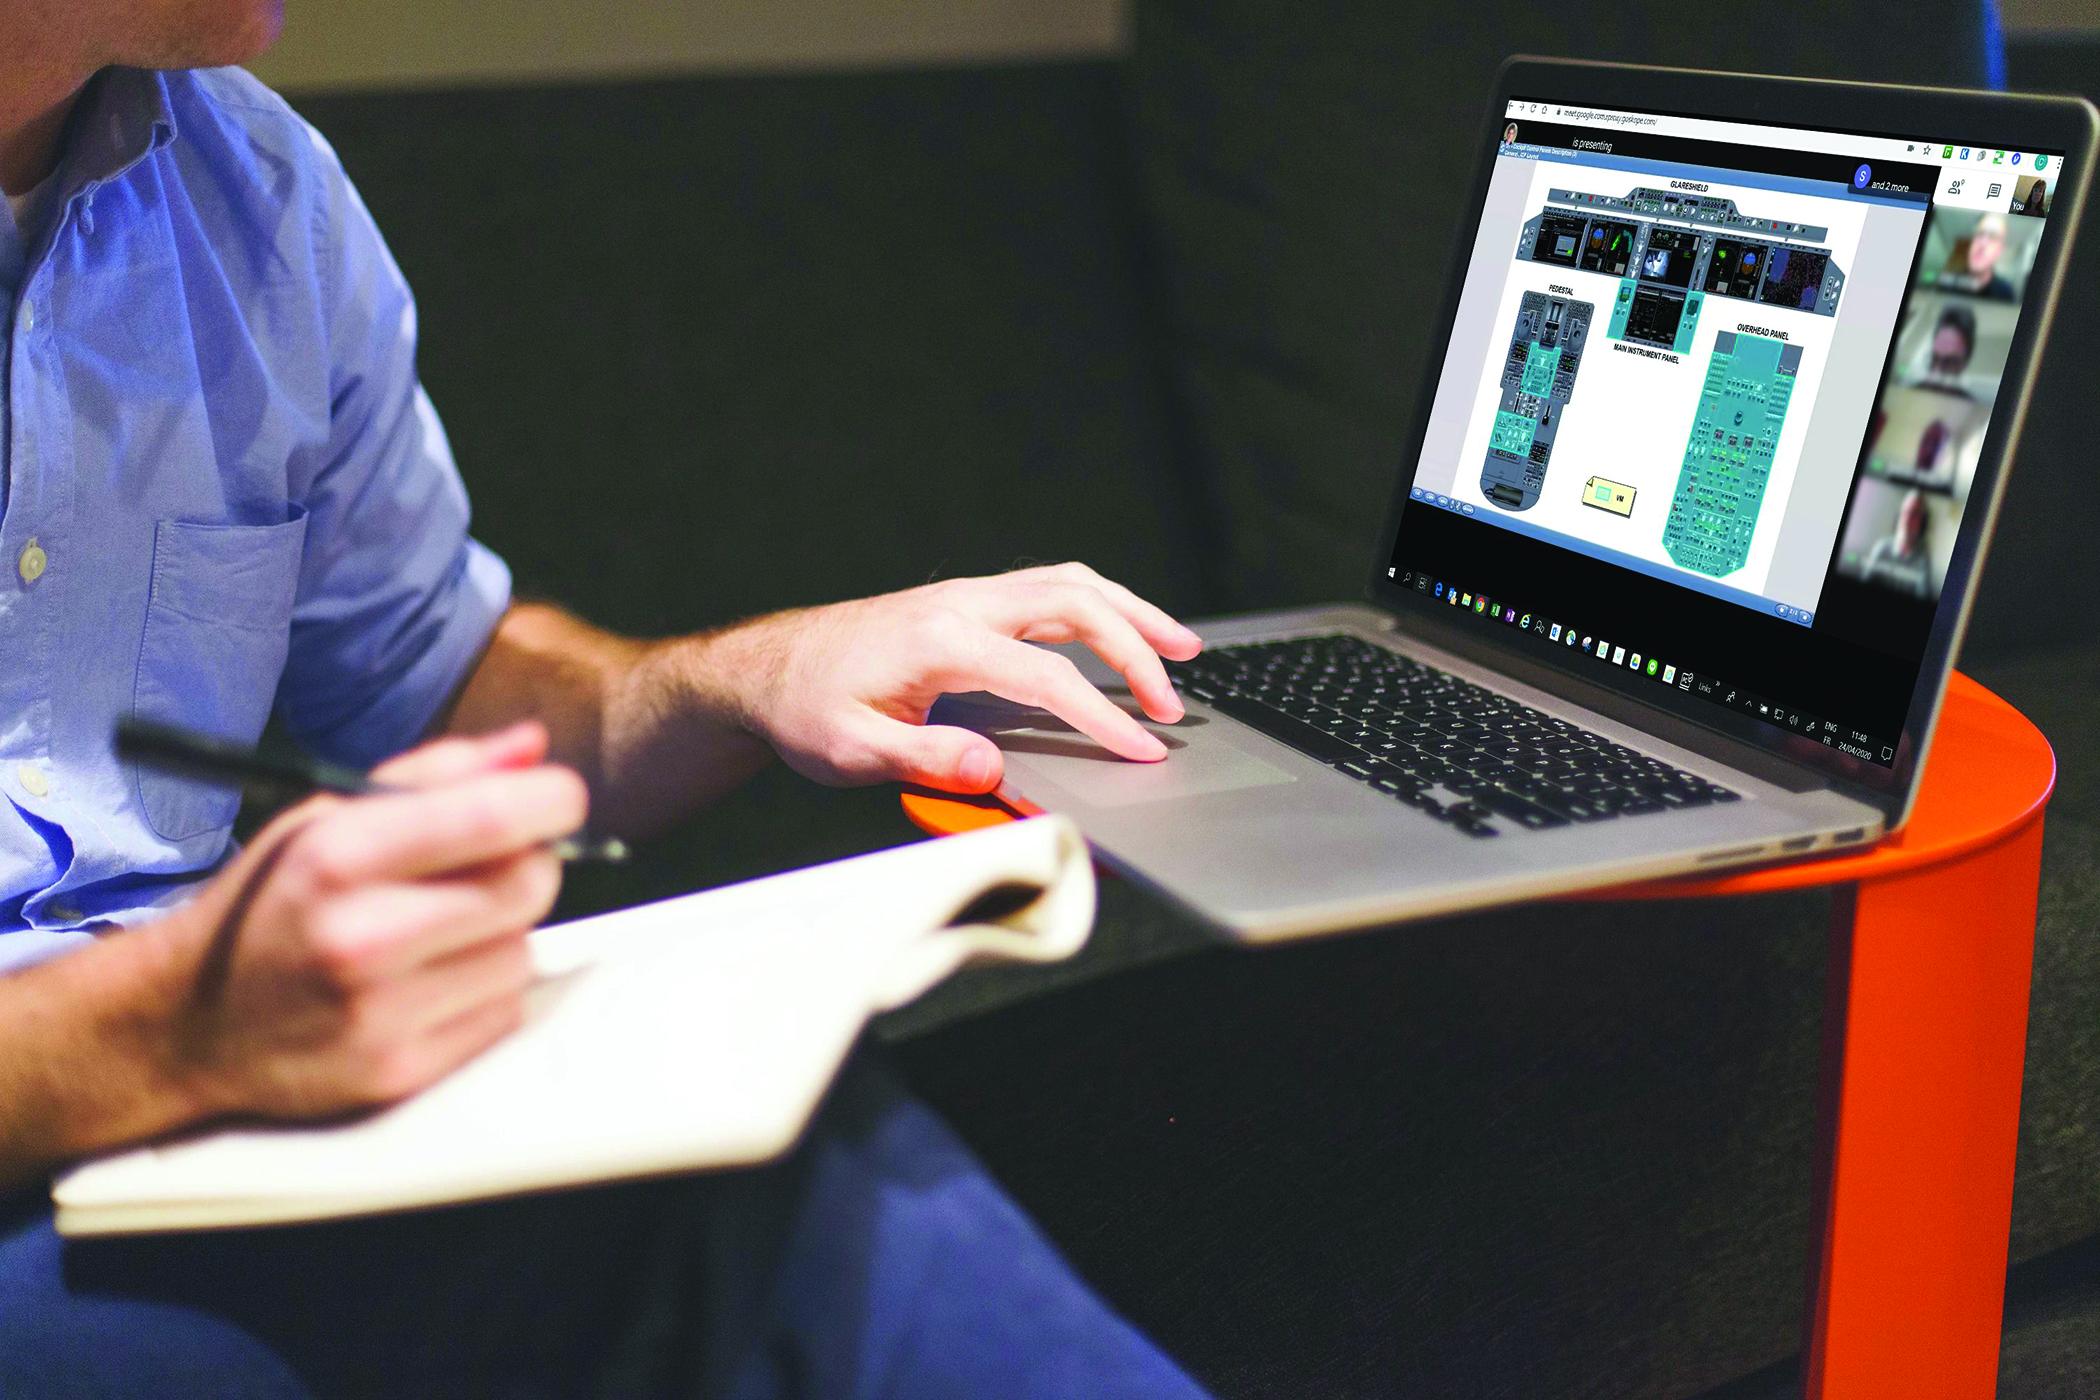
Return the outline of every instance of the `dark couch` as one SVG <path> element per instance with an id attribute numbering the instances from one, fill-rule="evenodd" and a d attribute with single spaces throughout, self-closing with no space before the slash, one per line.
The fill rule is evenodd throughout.
<path id="1" fill-rule="evenodd" d="M 422 298 L 423 368 L 476 498 L 478 531 L 512 561 L 522 590 L 645 634 L 1042 558 L 1082 557 L 1186 613 L 1354 595 L 1419 382 L 1420 319 L 1441 273 L 1469 131 L 1495 62 L 1513 48 L 1936 82 L 1991 78 L 1989 14 L 1909 9 L 1902 26 L 1784 3 L 1729 38 L 1637 6 L 1585 24 L 1498 1 L 1430 15 L 1364 0 L 1295 7 L 1139 0 L 1129 61 L 327 97 L 298 103 L 335 140 Z M 1544 905 L 1249 955 L 1222 950 L 1132 888 L 1110 881 L 1096 945 L 1074 968 L 964 980 L 884 1026 L 916 1087 L 942 1106 L 1093 1280 L 1225 1395 L 1686 1395 L 1781 1362 L 1799 1346 L 1808 1266 L 1810 1151 L 1828 903 L 1812 896 L 1675 906 Z M 2024 706 L 2059 744 L 2065 773 L 2050 819 L 2013 1248 L 2025 1260 L 2100 1232 L 2100 957 L 2100 812 L 2086 724 L 2100 695 L 2084 435 L 2096 358 L 2067 330 L 2046 370 L 1965 666 Z M 909 839 L 890 792 L 822 793 L 778 771 L 659 843 L 618 880 L 581 873 L 564 898 L 573 913 Z M 2086 252 L 2059 324 L 2091 324 L 2095 278 Z M 2073 76 L 2096 68 L 2053 51 L 2035 57 Z"/>

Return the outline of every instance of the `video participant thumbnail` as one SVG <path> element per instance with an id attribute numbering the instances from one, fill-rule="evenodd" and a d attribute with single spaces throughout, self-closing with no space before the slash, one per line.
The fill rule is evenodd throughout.
<path id="1" fill-rule="evenodd" d="M 1928 227 L 1920 264 L 1927 274 L 1924 285 L 1946 291 L 1963 292 L 1995 301 L 2016 302 L 2023 296 L 2042 232 L 2041 221 L 2023 218 L 2015 220 L 1999 212 L 1944 208 L 1936 209 Z"/>
<path id="2" fill-rule="evenodd" d="M 1932 602 L 1942 589 L 2003 375 L 2041 228 L 2040 222 L 1942 205 L 1927 224 L 1918 272 L 1865 441 L 1861 467 L 1847 507 L 1837 560 L 1838 574 L 1906 599 Z"/>
<path id="3" fill-rule="evenodd" d="M 1881 478 L 1863 476 L 1857 484 L 1840 549 L 1840 567 L 1844 572 L 1873 586 L 1917 600 L 1935 600 L 1943 584 L 1964 505 L 1949 494 L 1934 493 Z"/>

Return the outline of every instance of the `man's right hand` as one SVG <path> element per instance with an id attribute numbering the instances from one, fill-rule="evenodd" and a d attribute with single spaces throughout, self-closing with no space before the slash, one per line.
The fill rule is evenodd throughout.
<path id="1" fill-rule="evenodd" d="M 182 993 L 171 1013 L 168 1070 L 183 1084 L 198 1113 L 307 1117 L 397 1100 L 444 1076 L 519 1024 L 532 974 L 525 936 L 552 907 L 561 866 L 544 844 L 583 825 L 587 792 L 574 772 L 543 764 L 547 740 L 542 727 L 528 722 L 486 737 L 441 739 L 384 764 L 375 777 L 416 791 L 351 799 L 313 798 L 280 815 L 183 910 L 143 932 L 166 940 Z"/>

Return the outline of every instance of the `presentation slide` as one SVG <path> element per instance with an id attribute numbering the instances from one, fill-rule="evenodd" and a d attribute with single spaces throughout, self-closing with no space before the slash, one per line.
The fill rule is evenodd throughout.
<path id="1" fill-rule="evenodd" d="M 1484 327 L 1476 373 L 1449 358 L 1440 395 L 1469 394 L 1470 400 L 1427 445 L 1415 484 L 1472 507 L 1474 515 L 1644 561 L 1677 576 L 1811 612 L 1820 591 L 1863 435 L 1865 413 L 1816 415 L 1832 361 L 1890 343 L 1898 298 L 1891 287 L 1852 297 L 1861 276 L 1899 283 L 1908 267 L 1860 269 L 1868 220 L 1907 218 L 1914 247 L 1917 217 L 1863 201 L 1772 187 L 1754 179 L 1740 185 L 1548 160 L 1528 160 L 1497 176 L 1505 189 L 1470 270 L 1465 302 Z M 1850 437 L 1808 450 L 1812 431 Z"/>

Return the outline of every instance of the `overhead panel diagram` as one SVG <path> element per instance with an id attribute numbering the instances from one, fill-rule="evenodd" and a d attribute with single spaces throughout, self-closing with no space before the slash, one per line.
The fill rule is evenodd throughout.
<path id="1" fill-rule="evenodd" d="M 1664 550 L 1677 565 L 1719 579 L 1741 568 L 1747 561 L 1786 414 L 1803 358 L 1802 346 L 1747 332 L 1722 332 L 1717 338 L 1663 533 Z"/>
<path id="2" fill-rule="evenodd" d="M 1501 374 L 1501 393 L 1479 486 L 1490 503 L 1517 512 L 1533 506 L 1543 486 L 1561 413 L 1571 399 L 1595 304 L 1528 290 L 1523 295 Z M 1611 239 L 1605 239 L 1605 256 L 1610 254 Z"/>

